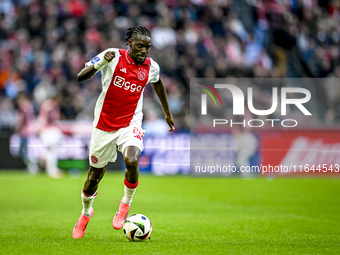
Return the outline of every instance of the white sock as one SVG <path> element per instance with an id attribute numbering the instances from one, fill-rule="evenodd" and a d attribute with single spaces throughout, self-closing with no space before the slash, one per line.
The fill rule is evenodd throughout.
<path id="1" fill-rule="evenodd" d="M 88 217 L 92 216 L 91 215 L 91 210 L 94 199 L 96 197 L 97 193 L 98 192 L 93 193 L 95 194 L 91 196 L 85 196 L 83 191 L 82 190 L 81 195 L 83 207 L 82 214 Z"/>
<path id="2" fill-rule="evenodd" d="M 132 201 L 132 198 L 136 190 L 136 188 L 130 189 L 132 188 L 128 188 L 125 184 L 124 187 L 124 197 L 122 199 L 122 203 L 130 205 Z"/>

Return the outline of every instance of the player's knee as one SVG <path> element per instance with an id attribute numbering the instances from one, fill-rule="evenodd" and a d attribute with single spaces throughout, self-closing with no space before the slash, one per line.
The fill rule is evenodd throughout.
<path id="1" fill-rule="evenodd" d="M 92 176 L 89 176 L 88 181 L 92 184 L 98 184 L 100 182 L 101 178 L 101 176 L 94 175 L 90 175 Z"/>
<path id="2" fill-rule="evenodd" d="M 129 157 L 125 157 L 124 159 L 125 165 L 127 169 L 134 169 L 138 168 L 138 157 L 130 156 Z"/>
<path id="3" fill-rule="evenodd" d="M 105 172 L 105 168 L 96 168 L 90 167 L 88 178 L 88 180 L 92 183 L 99 183 L 103 176 Z"/>

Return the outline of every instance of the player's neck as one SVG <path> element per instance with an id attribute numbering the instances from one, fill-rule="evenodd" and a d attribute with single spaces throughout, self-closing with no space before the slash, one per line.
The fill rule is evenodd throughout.
<path id="1" fill-rule="evenodd" d="M 138 66 L 144 63 L 145 62 L 140 62 L 133 58 L 132 55 L 130 48 L 128 51 L 128 55 L 133 62 Z"/>

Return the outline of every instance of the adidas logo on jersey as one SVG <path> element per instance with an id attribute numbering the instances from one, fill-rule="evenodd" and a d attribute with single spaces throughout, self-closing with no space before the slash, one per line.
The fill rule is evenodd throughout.
<path id="1" fill-rule="evenodd" d="M 124 69 L 120 69 L 120 71 L 126 73 L 126 68 L 122 68 Z"/>

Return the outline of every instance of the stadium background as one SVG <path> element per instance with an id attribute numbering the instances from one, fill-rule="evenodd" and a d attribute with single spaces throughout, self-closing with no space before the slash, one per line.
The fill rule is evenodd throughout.
<path id="1" fill-rule="evenodd" d="M 338 254 L 340 241 L 340 179 L 311 178 L 192 178 L 187 175 L 169 175 L 176 173 L 187 173 L 189 169 L 189 84 L 192 77 L 208 78 L 239 77 L 257 78 L 266 77 L 271 78 L 282 77 L 311 78 L 340 77 L 339 55 L 340 43 L 339 1 L 333 0 L 247 0 L 166 0 L 162 1 L 128 0 L 115 1 L 111 0 L 72 1 L 58 0 L 43 1 L 31 0 L 0 0 L 0 215 L 0 254 L 253 254 Z M 145 150 L 140 162 L 141 169 L 157 174 L 142 173 L 130 213 L 144 213 L 153 223 L 152 239 L 142 243 L 129 243 L 121 231 L 113 231 L 111 223 L 117 204 L 123 193 L 123 168 L 120 161 L 109 168 L 121 171 L 109 171 L 102 180 L 94 206 L 96 213 L 87 228 L 86 236 L 80 240 L 73 240 L 70 235 L 81 210 L 80 192 L 85 178 L 87 166 L 87 150 L 93 117 L 93 108 L 101 89 L 99 75 L 83 83 L 76 82 L 76 75 L 86 62 L 108 47 L 126 47 L 123 42 L 125 29 L 138 24 L 150 27 L 153 43 L 150 54 L 160 65 L 162 77 L 168 92 L 170 106 L 175 117 L 176 133 L 168 134 L 159 103 L 151 87 L 147 86 L 144 97 Z M 17 133 L 17 98 L 23 94 L 27 95 L 34 108 L 36 118 L 42 103 L 48 98 L 59 94 L 61 114 L 60 126 L 65 134 L 58 149 L 61 168 L 69 171 L 60 179 L 49 178 L 43 171 L 37 175 L 28 174 L 24 163 L 18 156 L 20 139 Z M 339 143 L 340 86 L 321 83 L 310 88 L 316 96 L 312 100 L 313 110 L 313 122 L 304 121 L 299 115 L 300 128 L 288 134 L 280 128 L 255 133 L 260 142 L 255 165 L 268 158 L 280 162 L 296 138 L 303 145 L 316 151 L 336 150 Z M 29 152 L 35 157 L 43 156 L 45 148 L 37 134 L 31 134 L 28 143 Z M 270 85 L 256 88 L 256 102 L 270 102 Z M 322 161 L 324 155 L 310 154 L 308 157 Z M 229 129 L 223 134 L 232 139 Z M 277 154 L 273 148 L 282 150 Z"/>
<path id="2" fill-rule="evenodd" d="M 99 0 L 95 1 L 33 1 L 23 0 L 11 1 L 5 0 L 0 2 L 0 125 L 2 131 L 1 156 L 2 168 L 22 167 L 18 160 L 12 165 L 7 163 L 9 156 L 8 143 L 12 155 L 18 155 L 20 141 L 18 136 L 12 135 L 16 125 L 17 98 L 20 93 L 26 94 L 32 103 L 37 116 L 42 102 L 56 95 L 60 96 L 61 127 L 65 135 L 58 153 L 61 160 L 86 160 L 94 105 L 101 90 L 99 74 L 91 80 L 82 83 L 76 82 L 76 75 L 88 60 L 108 47 L 127 48 L 123 41 L 125 29 L 135 25 L 144 25 L 151 29 L 153 46 L 150 55 L 160 64 L 162 78 L 167 90 L 171 109 L 176 121 L 176 133 L 171 136 L 167 134 L 160 105 L 151 86 L 147 86 L 144 95 L 144 126 L 147 131 L 145 139 L 146 147 L 145 156 L 141 161 L 141 167 L 148 171 L 158 169 L 162 173 L 188 172 L 189 160 L 189 88 L 190 78 L 248 77 L 252 78 L 309 77 L 317 78 L 340 77 L 340 54 L 339 1 L 270 1 L 207 1 L 203 0 L 165 1 L 126 0 L 122 1 Z M 340 90 L 335 86 L 321 84 L 312 88 L 317 96 L 312 103 L 318 108 L 313 126 L 318 128 L 314 138 L 322 137 L 330 129 L 336 129 L 340 114 Z M 43 148 L 37 135 L 32 135 L 28 142 L 29 152 L 36 158 L 43 154 Z M 258 101 L 267 101 L 271 87 L 261 86 L 256 97 Z M 160 170 L 159 162 L 172 162 L 176 157 L 178 166 L 169 170 L 169 165 Z M 305 122 L 299 125 L 301 135 L 312 126 Z M 164 144 L 172 144 L 175 149 L 164 152 Z M 154 163 L 155 156 L 162 160 Z"/>

